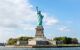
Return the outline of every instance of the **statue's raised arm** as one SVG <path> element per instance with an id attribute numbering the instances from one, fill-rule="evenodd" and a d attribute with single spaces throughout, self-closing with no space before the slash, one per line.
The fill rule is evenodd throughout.
<path id="1" fill-rule="evenodd" d="M 38 7 L 36 7 L 37 13 L 39 12 L 38 9 Z"/>

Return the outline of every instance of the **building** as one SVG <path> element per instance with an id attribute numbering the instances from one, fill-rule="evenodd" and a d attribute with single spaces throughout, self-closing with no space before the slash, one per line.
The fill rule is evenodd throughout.
<path id="1" fill-rule="evenodd" d="M 16 45 L 28 45 L 28 41 L 17 41 Z"/>

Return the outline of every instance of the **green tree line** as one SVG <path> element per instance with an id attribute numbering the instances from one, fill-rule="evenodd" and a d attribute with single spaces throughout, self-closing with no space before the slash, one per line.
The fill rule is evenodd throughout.
<path id="1" fill-rule="evenodd" d="M 20 37 L 18 38 L 11 38 L 8 40 L 7 45 L 14 45 L 18 42 L 16 41 L 29 41 L 27 40 L 34 38 L 32 37 Z"/>
<path id="2" fill-rule="evenodd" d="M 76 38 L 64 37 L 56 37 L 52 40 L 58 41 L 56 42 L 61 41 L 64 43 L 62 44 L 78 44 L 78 39 Z"/>

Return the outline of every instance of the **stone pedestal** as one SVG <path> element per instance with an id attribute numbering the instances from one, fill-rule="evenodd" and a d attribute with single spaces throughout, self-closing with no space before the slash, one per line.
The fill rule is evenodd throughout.
<path id="1" fill-rule="evenodd" d="M 31 45 L 49 45 L 49 43 L 47 39 L 45 38 L 44 33 L 44 28 L 41 26 L 37 26 L 36 31 L 35 38 L 28 41 L 28 44 Z"/>
<path id="2" fill-rule="evenodd" d="M 44 28 L 41 26 L 37 26 L 36 31 L 35 37 L 37 38 L 37 37 L 41 38 L 39 37 L 44 38 Z"/>

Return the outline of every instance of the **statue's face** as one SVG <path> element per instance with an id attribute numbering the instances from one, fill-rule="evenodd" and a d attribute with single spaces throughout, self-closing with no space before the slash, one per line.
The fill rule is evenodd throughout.
<path id="1" fill-rule="evenodd" d="M 41 11 L 39 11 L 39 14 L 41 14 Z"/>

